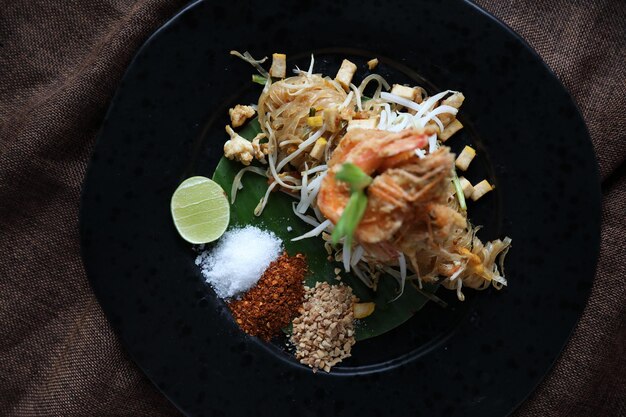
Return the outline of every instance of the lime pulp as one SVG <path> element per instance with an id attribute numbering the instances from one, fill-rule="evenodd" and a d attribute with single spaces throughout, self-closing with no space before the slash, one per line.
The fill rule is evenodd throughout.
<path id="1" fill-rule="evenodd" d="M 220 185 L 208 178 L 200 176 L 194 176 L 183 181 L 173 193 L 171 201 L 171 213 L 176 228 L 183 239 L 194 244 L 208 243 L 218 239 L 225 231 L 228 226 L 230 218 L 230 208 L 227 197 Z"/>

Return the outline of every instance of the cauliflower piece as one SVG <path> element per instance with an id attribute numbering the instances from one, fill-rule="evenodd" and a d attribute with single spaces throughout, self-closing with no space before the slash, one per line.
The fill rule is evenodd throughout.
<path id="1" fill-rule="evenodd" d="M 243 105 L 238 104 L 234 108 L 230 108 L 228 112 L 230 117 L 232 126 L 235 128 L 242 126 L 246 121 L 248 119 L 254 117 L 256 112 L 253 107 L 247 105 Z"/>
<path id="2" fill-rule="evenodd" d="M 239 135 L 228 125 L 224 128 L 231 138 L 224 145 L 224 156 L 232 160 L 234 159 L 239 161 L 246 166 L 250 164 L 254 157 L 254 148 L 252 143 Z"/>
<path id="3" fill-rule="evenodd" d="M 265 158 L 269 151 L 269 147 L 268 143 L 259 143 L 262 139 L 266 138 L 266 134 L 260 133 L 255 136 L 251 142 L 247 140 L 235 132 L 228 124 L 225 129 L 231 138 L 224 145 L 224 155 L 229 159 L 235 159 L 248 166 L 254 158 L 263 163 L 267 163 Z"/>
<path id="4" fill-rule="evenodd" d="M 266 134 L 262 133 L 258 133 L 253 139 L 251 143 L 254 151 L 254 158 L 255 158 L 262 163 L 266 164 L 267 162 L 265 158 L 269 151 L 269 147 L 268 143 L 259 143 L 262 139 L 266 138 Z"/>

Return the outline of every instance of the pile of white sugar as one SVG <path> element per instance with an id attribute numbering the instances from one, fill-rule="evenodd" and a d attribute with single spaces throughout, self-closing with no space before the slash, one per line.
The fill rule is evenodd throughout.
<path id="1" fill-rule="evenodd" d="M 201 269 L 202 274 L 206 281 L 212 286 L 219 297 L 224 298 L 232 297 L 246 291 L 254 286 L 272 261 L 278 258 L 282 252 L 282 241 L 271 232 L 262 230 L 253 226 L 247 226 L 243 228 L 229 230 L 221 237 L 217 245 L 210 250 L 201 252 L 194 261 Z"/>

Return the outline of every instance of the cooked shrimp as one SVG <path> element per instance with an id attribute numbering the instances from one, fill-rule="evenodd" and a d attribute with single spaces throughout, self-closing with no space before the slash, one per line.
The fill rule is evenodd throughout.
<path id="1" fill-rule="evenodd" d="M 427 135 L 422 131 L 408 131 L 398 134 L 387 134 L 380 131 L 355 129 L 346 134 L 333 154 L 329 163 L 330 169 L 320 188 L 317 203 L 325 217 L 336 223 L 341 216 L 349 197 L 349 186 L 335 180 L 335 174 L 343 162 L 350 162 L 358 166 L 366 173 L 375 177 L 367 189 L 368 203 L 364 214 L 355 232 L 355 237 L 371 259 L 384 263 L 394 263 L 399 250 L 405 255 L 411 266 L 424 282 L 434 282 L 443 277 L 446 286 L 458 287 L 457 282 L 450 282 L 451 278 L 462 280 L 465 285 L 477 288 L 486 286 L 494 271 L 493 260 L 488 260 L 486 255 L 478 256 L 467 249 L 474 237 L 466 237 L 468 226 L 466 217 L 448 203 L 451 193 L 451 179 L 455 157 L 446 146 L 421 159 L 414 155 L 415 149 L 423 145 Z M 480 252 L 482 247 L 478 241 L 473 248 Z"/>
<path id="2" fill-rule="evenodd" d="M 362 243 L 376 243 L 390 239 L 411 213 L 414 202 L 424 200 L 432 201 L 431 192 L 439 192 L 442 187 L 447 186 L 445 180 L 449 178 L 454 158 L 447 150 L 436 153 L 422 160 L 414 156 L 414 150 L 426 146 L 429 130 L 409 130 L 398 133 L 392 133 L 374 130 L 353 129 L 346 134 L 333 154 L 328 164 L 330 169 L 320 188 L 317 203 L 324 216 L 334 223 L 338 221 L 349 198 L 349 190 L 347 186 L 336 181 L 335 174 L 342 163 L 351 162 L 368 174 L 379 173 L 368 190 L 368 205 L 364 215 L 356 231 L 356 238 Z"/>

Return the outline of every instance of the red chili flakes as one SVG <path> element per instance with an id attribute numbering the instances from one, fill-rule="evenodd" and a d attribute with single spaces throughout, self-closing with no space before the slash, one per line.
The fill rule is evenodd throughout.
<path id="1" fill-rule="evenodd" d="M 282 328 L 286 327 L 297 314 L 303 302 L 304 296 L 304 290 L 303 281 L 307 268 L 306 258 L 301 253 L 291 257 L 285 253 L 271 263 L 255 286 L 246 293 L 241 299 L 230 302 L 229 306 L 238 325 L 247 333 L 253 336 L 257 336 L 267 341 L 280 332 Z"/>

